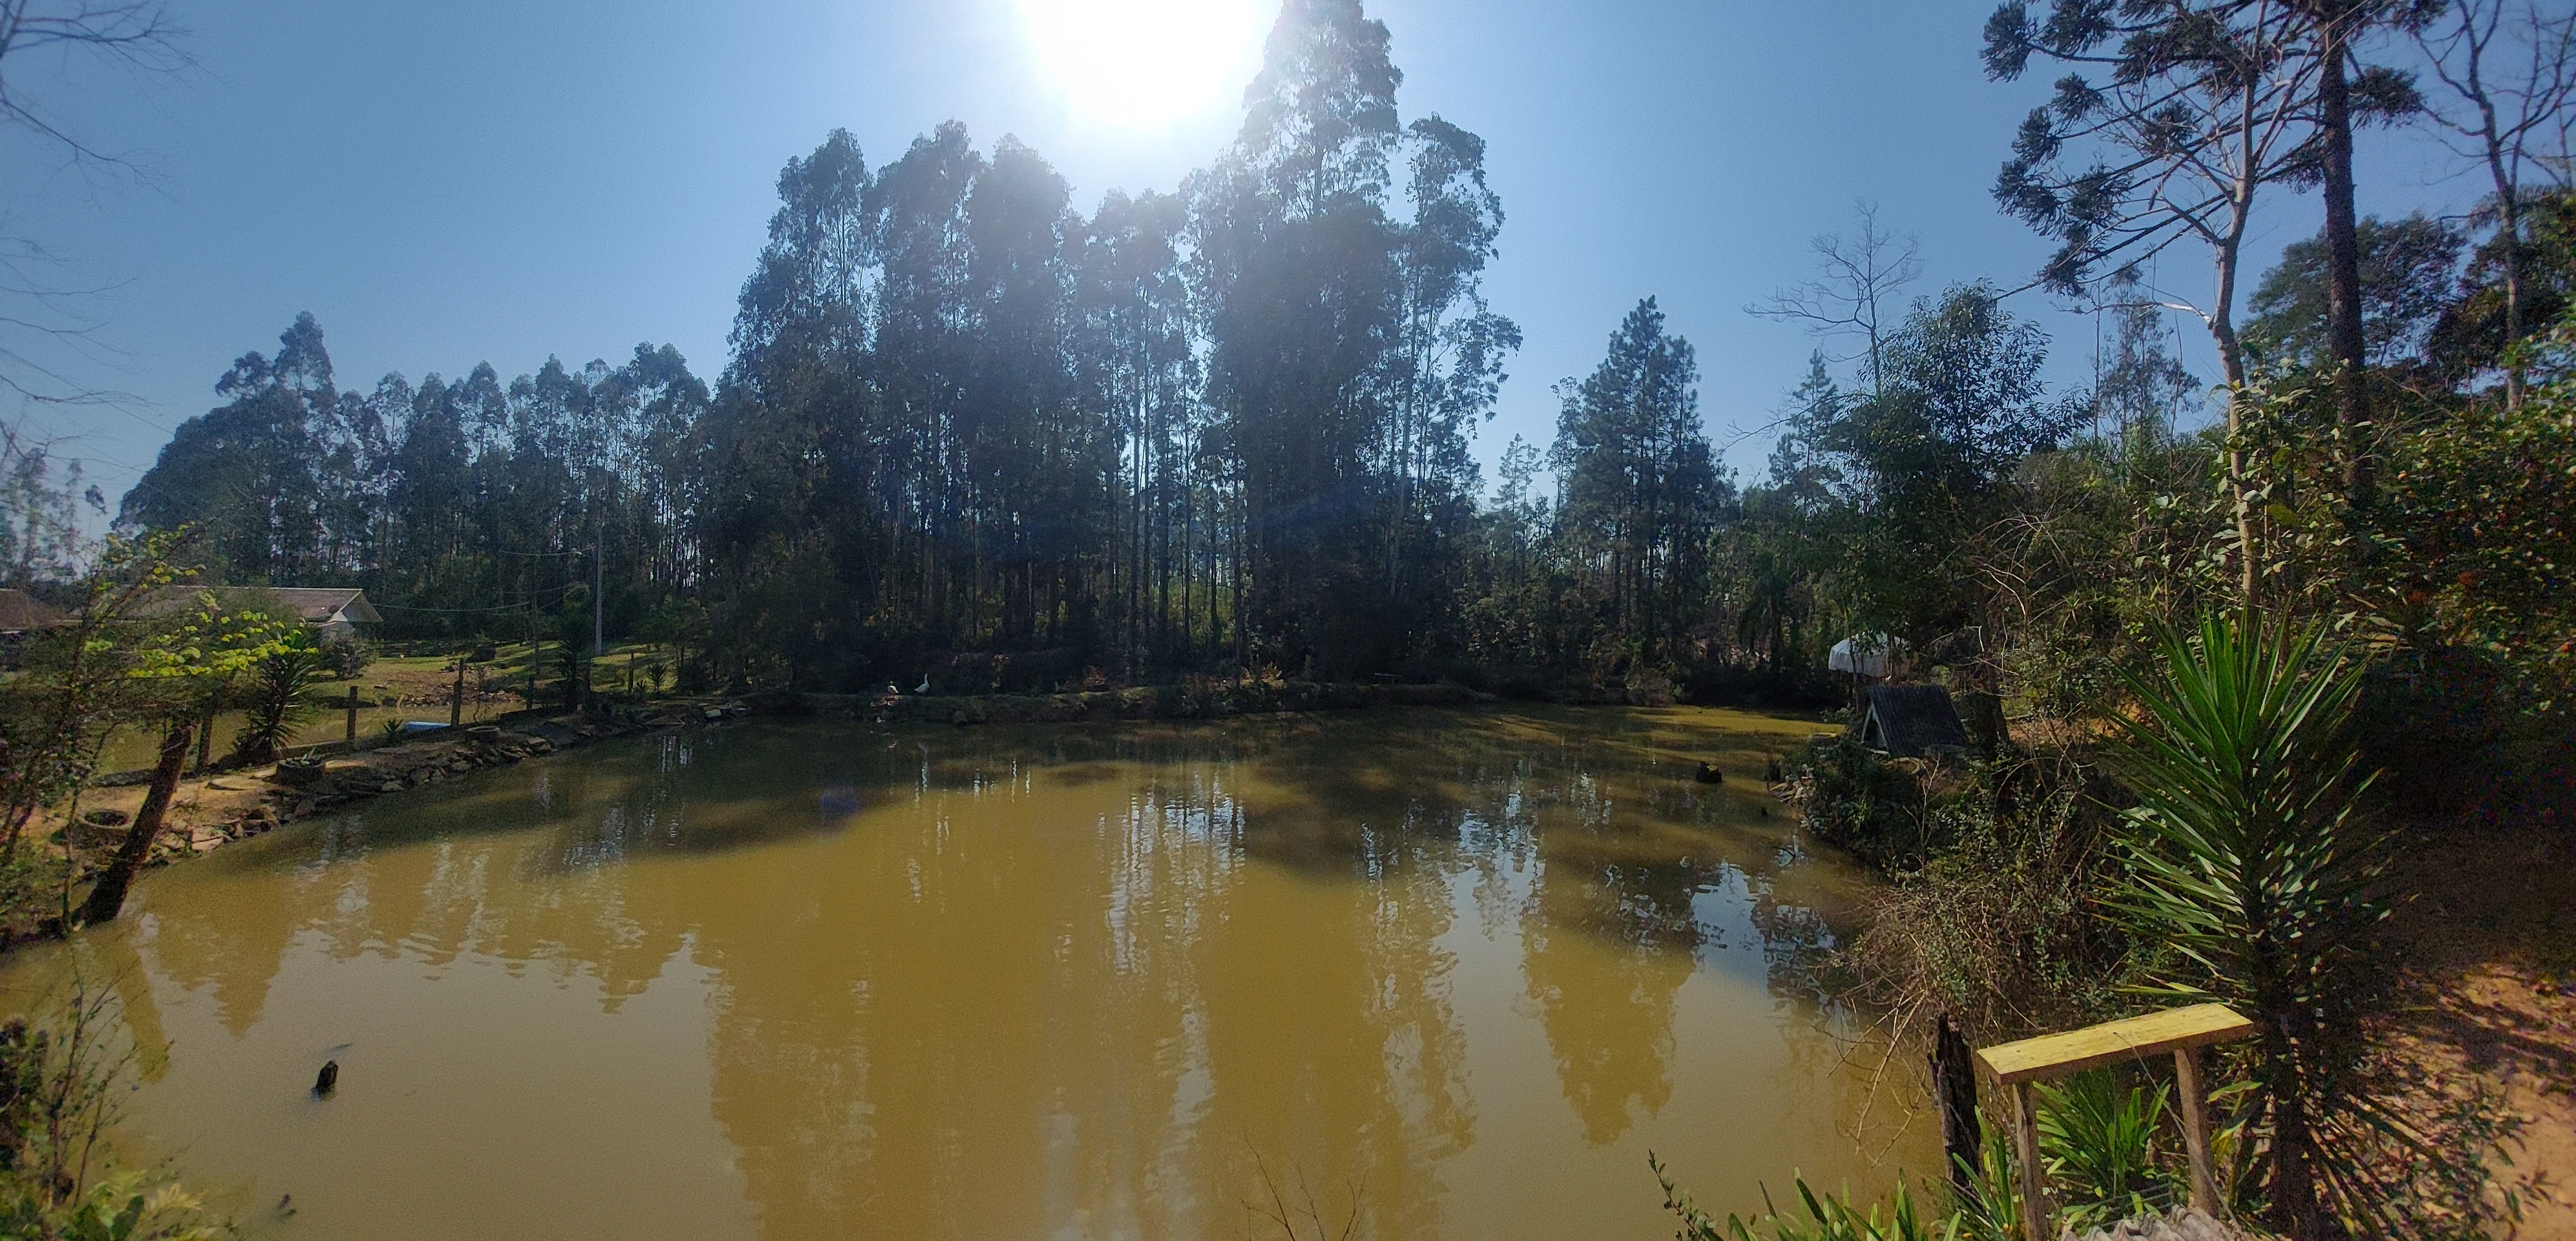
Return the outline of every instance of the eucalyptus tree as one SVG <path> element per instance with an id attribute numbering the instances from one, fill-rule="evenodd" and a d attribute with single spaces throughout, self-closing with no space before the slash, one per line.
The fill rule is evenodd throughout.
<path id="1" fill-rule="evenodd" d="M 875 301 L 871 272 L 881 240 L 868 200 L 877 188 L 857 143 L 846 130 L 834 130 L 810 156 L 789 159 L 778 179 L 779 207 L 770 220 L 767 241 L 740 295 L 731 337 L 732 357 L 702 422 L 692 537 L 705 562 L 704 599 L 716 643 L 734 662 L 728 673 L 765 670 L 765 658 L 793 664 L 816 654 L 815 626 L 799 623 L 804 604 L 829 607 L 815 592 L 821 585 L 899 603 L 885 587 L 902 538 L 870 519 L 881 513 L 903 523 L 912 513 L 907 440 L 890 434 L 871 373 L 869 312 Z M 846 624 L 849 608 L 827 613 Z"/>
<path id="2" fill-rule="evenodd" d="M 1459 546 L 1478 484 L 1466 437 L 1491 406 L 1519 331 L 1483 303 L 1479 282 L 1501 224 L 1501 204 L 1484 180 L 1482 139 L 1437 117 L 1401 123 L 1386 28 L 1352 0 L 1290 0 L 1271 33 L 1237 142 L 1214 167 L 1193 178 L 1192 276 L 1204 322 L 1212 444 L 1237 480 L 1242 565 L 1237 577 L 1245 655 L 1297 666 L 1320 656 L 1332 672 L 1377 671 L 1422 657 L 1443 641 Z"/>
<path id="3" fill-rule="evenodd" d="M 969 253 L 966 294 L 973 346 L 965 398 L 978 433 L 969 464 L 978 544 L 998 557 L 998 641 L 1007 647 L 1060 638 L 1096 611 L 1090 570 L 1106 567 L 1097 554 L 1108 533 L 1118 455 L 1117 437 L 1079 398 L 1072 361 L 1076 325 L 1072 247 L 1079 246 L 1080 220 L 1068 208 L 1069 188 L 1063 178 L 1028 146 L 1006 136 L 974 178 L 964 214 Z"/>
<path id="4" fill-rule="evenodd" d="M 2178 413 L 2192 405 L 2200 383 L 2183 364 L 2173 343 L 2165 308 L 2138 294 L 2138 282 L 2114 280 L 2105 312 L 2114 319 L 2110 358 L 2099 366 L 2093 396 L 2097 420 L 2107 415 L 2111 423 L 2110 443 L 2123 464 L 2137 453 L 2161 448 L 2171 440 Z"/>
<path id="5" fill-rule="evenodd" d="M 900 584 L 898 599 L 909 595 L 914 626 L 927 634 L 949 634 L 981 623 L 974 591 L 979 574 L 970 460 L 983 433 L 962 389 L 975 344 L 966 294 L 972 257 L 966 239 L 965 204 L 984 162 L 961 125 L 949 121 L 913 143 L 902 157 L 885 166 L 867 188 L 866 211 L 879 249 L 865 377 L 870 398 L 879 403 L 876 443 L 886 454 L 899 523 L 911 533 L 904 563 L 888 566 Z"/>
<path id="6" fill-rule="evenodd" d="M 120 522 L 157 529 L 202 525 L 207 549 L 219 570 L 251 581 L 283 583 L 323 568 L 323 465 L 340 402 L 318 322 L 307 312 L 285 331 L 274 359 L 255 351 L 241 356 L 214 387 L 229 403 L 182 423 L 155 462 L 121 502 Z"/>
<path id="7" fill-rule="evenodd" d="M 1435 115 L 1407 126 L 1405 194 L 1414 209 L 1397 251 L 1402 281 L 1397 345 L 1384 459 L 1396 487 L 1388 512 L 1388 605 L 1417 631 L 1435 623 L 1479 482 L 1467 445 L 1477 423 L 1491 416 L 1505 376 L 1505 360 L 1522 343 L 1518 325 L 1490 309 L 1481 291 L 1481 273 L 1495 251 L 1504 216 L 1500 197 L 1486 184 L 1483 139 Z"/>
<path id="8" fill-rule="evenodd" d="M 627 410 L 632 425 L 620 469 L 625 509 L 623 519 L 632 553 L 629 565 L 640 587 L 658 603 L 693 582 L 700 567 L 694 536 L 703 426 L 712 397 L 706 384 L 693 373 L 677 350 L 668 344 L 656 348 L 639 344 L 629 361 L 610 376 L 611 401 Z"/>
<path id="9" fill-rule="evenodd" d="M 1194 530 L 1188 439 L 1195 428 L 1195 393 L 1198 369 L 1182 251 L 1188 204 L 1176 196 L 1149 192 L 1135 197 L 1112 191 L 1082 229 L 1076 262 L 1079 329 L 1076 362 L 1085 389 L 1118 441 L 1124 511 L 1112 555 L 1118 562 L 1122 657 L 1130 670 L 1163 654 L 1173 640 L 1175 572 L 1179 575 L 1181 642 L 1187 644 Z"/>
<path id="10" fill-rule="evenodd" d="M 1372 462 L 1390 412 L 1387 374 L 1402 327 L 1401 232 L 1384 209 L 1391 160 L 1401 135 L 1394 93 L 1401 76 L 1387 59 L 1387 29 L 1364 16 L 1356 0 L 1290 0 L 1268 39 L 1264 66 L 1247 92 L 1247 117 L 1233 149 L 1192 184 L 1196 280 L 1209 334 L 1208 391 L 1223 451 L 1240 475 L 1239 656 L 1299 667 L 1320 656 L 1348 665 L 1385 665 L 1391 658 L 1383 608 L 1383 540 L 1365 537 L 1385 496 Z M 1324 633 L 1359 639 L 1320 646 Z"/>

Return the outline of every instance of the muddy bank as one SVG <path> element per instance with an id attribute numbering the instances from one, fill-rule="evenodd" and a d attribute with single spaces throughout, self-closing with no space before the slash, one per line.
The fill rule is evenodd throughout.
<path id="1" fill-rule="evenodd" d="M 421 735 L 421 739 L 355 751 L 343 743 L 286 763 L 221 771 L 182 781 L 150 860 L 156 865 L 258 835 L 305 816 L 483 769 L 506 765 L 599 740 L 629 736 L 702 722 L 702 711 L 692 708 L 616 718 L 530 715 Z M 103 777 L 80 801 L 81 821 L 55 824 L 56 838 L 72 850 L 79 879 L 85 880 L 122 837 L 147 790 L 128 773 Z M 748 707 L 717 708 L 717 717 L 749 714 Z"/>

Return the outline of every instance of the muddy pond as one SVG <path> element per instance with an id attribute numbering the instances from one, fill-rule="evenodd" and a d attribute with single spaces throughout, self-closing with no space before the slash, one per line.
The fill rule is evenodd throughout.
<path id="1" fill-rule="evenodd" d="M 143 1050 L 125 1132 L 263 1235 L 284 1238 L 1281 1238 L 1275 1202 L 1364 1238 L 1664 1238 L 1673 1232 L 1646 1159 L 1654 1150 L 1720 1215 L 1786 1192 L 1791 1173 L 1867 1193 L 1937 1161 L 1906 1085 L 1873 1089 L 1852 1041 L 1868 1023 L 1837 1004 L 1822 967 L 1865 882 L 1831 853 L 1807 848 L 1759 783 L 1765 759 L 1814 731 L 1809 722 L 1705 709 L 1372 711 L 1178 725 L 941 728 L 761 721 L 619 742 L 392 796 L 150 875 L 118 925 L 12 957 L 0 979 L 16 1006 L 77 973 L 111 987 Z M 342 1065 L 335 1098 L 307 1091 L 326 1058 Z M 1695 781 L 1699 760 L 1716 760 L 1726 784 Z"/>

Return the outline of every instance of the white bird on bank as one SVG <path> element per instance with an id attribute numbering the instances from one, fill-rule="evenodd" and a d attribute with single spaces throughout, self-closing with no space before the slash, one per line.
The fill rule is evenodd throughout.
<path id="1" fill-rule="evenodd" d="M 929 693 L 931 688 L 931 677 L 926 672 L 921 684 L 913 692 L 917 695 L 925 695 Z"/>

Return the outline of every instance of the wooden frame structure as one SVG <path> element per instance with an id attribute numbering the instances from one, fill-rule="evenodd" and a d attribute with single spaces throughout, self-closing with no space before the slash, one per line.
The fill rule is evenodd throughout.
<path id="1" fill-rule="evenodd" d="M 1980 1049 L 1975 1057 L 2011 1095 L 2026 1241 L 2048 1241 L 2046 1227 L 2051 1211 L 2044 1194 L 2039 1168 L 2033 1084 L 2108 1064 L 2171 1053 L 2176 1069 L 2193 1205 L 2215 1216 L 2221 1207 L 2209 1153 L 2205 1096 L 2197 1053 L 2203 1047 L 2248 1037 L 2255 1032 L 2255 1024 L 2223 1004 L 2206 1003 Z"/>

